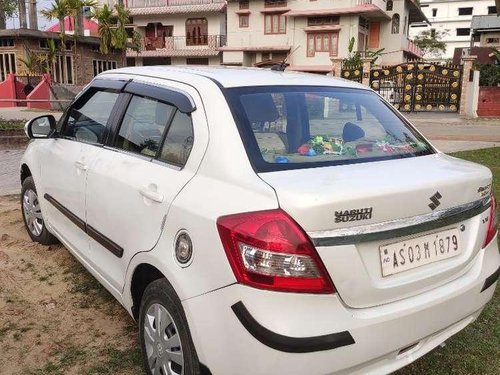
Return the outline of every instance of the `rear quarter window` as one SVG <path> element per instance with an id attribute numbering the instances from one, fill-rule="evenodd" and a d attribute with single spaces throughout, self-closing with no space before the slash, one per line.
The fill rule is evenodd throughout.
<path id="1" fill-rule="evenodd" d="M 280 86 L 227 89 L 227 97 L 251 162 L 258 172 L 364 162 L 424 155 L 433 152 L 430 146 L 412 127 L 407 124 L 372 91 L 357 89 L 345 89 L 329 87 L 306 87 Z"/>

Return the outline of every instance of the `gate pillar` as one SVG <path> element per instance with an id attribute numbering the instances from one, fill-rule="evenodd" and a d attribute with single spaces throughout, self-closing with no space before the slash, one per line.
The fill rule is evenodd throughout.
<path id="1" fill-rule="evenodd" d="M 469 105 L 469 100 L 473 100 L 472 95 L 469 95 L 468 90 L 470 73 L 473 67 L 473 63 L 478 57 L 474 55 L 469 56 L 465 56 L 462 58 L 463 62 L 463 69 L 461 86 L 460 109 L 460 115 L 464 117 L 467 113 L 467 109 Z"/>
<path id="2" fill-rule="evenodd" d="M 372 61 L 374 59 L 365 57 L 361 59 L 363 60 L 362 61 L 363 68 L 362 83 L 363 85 L 370 86 L 370 77 Z"/>
<path id="3" fill-rule="evenodd" d="M 332 65 L 332 72 L 334 77 L 341 77 L 342 61 L 344 60 L 341 58 L 333 57 L 332 59 L 331 57 Z"/>

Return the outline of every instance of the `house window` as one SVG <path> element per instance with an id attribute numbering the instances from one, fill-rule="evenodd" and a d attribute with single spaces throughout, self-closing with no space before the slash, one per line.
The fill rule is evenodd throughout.
<path id="1" fill-rule="evenodd" d="M 14 39 L 10 38 L 0 38 L 0 47 L 14 47 Z"/>
<path id="2" fill-rule="evenodd" d="M 497 11 L 496 6 L 488 6 L 488 14 L 497 14 Z"/>
<path id="3" fill-rule="evenodd" d="M 48 40 L 46 39 L 40 39 L 39 42 L 39 48 L 43 49 L 47 49 L 49 48 L 48 44 Z"/>
<path id="4" fill-rule="evenodd" d="M 436 34 L 436 29 L 432 28 L 431 30 L 430 28 L 430 32 L 431 38 L 435 38 Z"/>
<path id="5" fill-rule="evenodd" d="M 191 18 L 186 20 L 186 46 L 201 45 L 208 45 L 208 23 L 206 18 Z"/>
<path id="6" fill-rule="evenodd" d="M 332 25 L 338 25 L 339 23 L 339 18 L 341 17 L 335 16 L 322 16 L 318 17 L 308 17 L 308 26 L 313 26 Z"/>
<path id="7" fill-rule="evenodd" d="M 316 52 L 328 52 L 330 56 L 336 56 L 338 53 L 338 33 L 307 33 L 307 57 L 314 57 Z"/>
<path id="8" fill-rule="evenodd" d="M 4 81 L 6 78 L 7 74 L 16 73 L 16 58 L 15 53 L 0 53 L 0 81 Z"/>
<path id="9" fill-rule="evenodd" d="M 115 61 L 97 60 L 93 60 L 93 72 L 94 76 L 95 76 L 107 70 L 116 69 L 117 67 L 117 62 Z"/>
<path id="10" fill-rule="evenodd" d="M 470 34 L 470 28 L 457 28 L 456 31 L 456 36 L 469 36 Z"/>
<path id="11" fill-rule="evenodd" d="M 285 7 L 287 4 L 287 0 L 265 0 L 264 5 L 266 8 L 269 7 Z"/>
<path id="12" fill-rule="evenodd" d="M 437 11 L 438 9 L 437 8 L 433 8 L 432 11 L 432 17 L 436 17 L 437 15 Z"/>
<path id="13" fill-rule="evenodd" d="M 458 14 L 461 15 L 472 15 L 473 11 L 473 8 L 471 7 L 468 7 L 464 8 L 458 8 Z"/>
<path id="14" fill-rule="evenodd" d="M 186 58 L 186 64 L 189 65 L 209 65 L 209 59 L 207 58 Z"/>
<path id="15" fill-rule="evenodd" d="M 239 15 L 239 27 L 241 28 L 245 28 L 249 27 L 249 15 L 247 14 L 243 15 Z"/>
<path id="16" fill-rule="evenodd" d="M 359 27 L 364 30 L 368 30 L 369 26 L 369 20 L 365 18 L 360 16 L 359 19 Z"/>
<path id="17" fill-rule="evenodd" d="M 54 82 L 64 84 L 74 84 L 74 69 L 73 56 L 65 56 L 65 61 L 61 55 L 57 55 L 51 71 L 51 76 Z"/>
<path id="18" fill-rule="evenodd" d="M 275 13 L 273 14 L 266 14 L 264 18 L 264 26 L 265 34 L 286 34 L 286 18 L 283 14 Z"/>
<path id="19" fill-rule="evenodd" d="M 245 9 L 249 9 L 249 0 L 239 0 L 239 8 L 240 10 Z"/>
<path id="20" fill-rule="evenodd" d="M 393 2 L 392 0 L 388 0 L 386 6 L 386 10 L 388 11 L 392 11 L 393 9 Z"/>
<path id="21" fill-rule="evenodd" d="M 392 18 L 392 22 L 391 33 L 394 34 L 399 34 L 400 22 L 400 17 L 398 13 L 394 14 Z"/>
<path id="22" fill-rule="evenodd" d="M 489 44 L 499 44 L 500 42 L 500 38 L 486 38 L 486 43 Z"/>

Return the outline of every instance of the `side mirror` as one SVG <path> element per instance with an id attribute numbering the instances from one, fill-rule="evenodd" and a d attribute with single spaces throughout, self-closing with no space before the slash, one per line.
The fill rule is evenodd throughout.
<path id="1" fill-rule="evenodd" d="M 51 136 L 55 132 L 56 128 L 56 121 L 53 115 L 43 115 L 45 116 L 40 116 L 33 119 L 27 122 L 24 129 L 27 136 L 31 139 L 43 138 L 47 138 Z"/>

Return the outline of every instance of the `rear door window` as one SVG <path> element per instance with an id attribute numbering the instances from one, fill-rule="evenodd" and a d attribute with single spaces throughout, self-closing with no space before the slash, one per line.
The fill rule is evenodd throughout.
<path id="1" fill-rule="evenodd" d="M 127 109 L 117 136 L 116 147 L 132 152 L 148 156 L 155 157 L 160 147 L 165 130 L 175 110 L 173 106 L 156 100 L 137 96 L 133 96 Z"/>
<path id="2" fill-rule="evenodd" d="M 422 155 L 433 152 L 431 148 L 415 130 L 407 124 L 373 92 L 367 90 L 326 87 L 308 87 L 280 86 L 274 87 L 240 88 L 228 90 L 229 103 L 243 139 L 247 152 L 257 172 L 364 162 Z"/>

